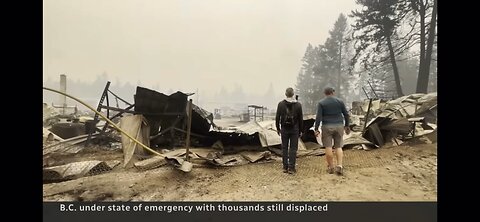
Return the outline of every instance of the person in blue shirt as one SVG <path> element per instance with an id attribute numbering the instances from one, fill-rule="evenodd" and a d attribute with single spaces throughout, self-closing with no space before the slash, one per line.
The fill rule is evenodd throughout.
<path id="1" fill-rule="evenodd" d="M 349 115 L 344 102 L 334 95 L 335 90 L 331 87 L 325 87 L 324 92 L 326 97 L 319 101 L 317 108 L 317 111 L 315 125 L 315 136 L 318 136 L 320 133 L 318 129 L 321 122 L 321 138 L 322 142 L 325 147 L 327 166 L 327 172 L 333 175 L 334 171 L 338 175 L 343 175 L 343 139 L 344 131 L 347 135 L 350 133 L 349 122 Z M 333 148 L 335 148 L 335 153 L 337 165 L 338 166 L 334 167 L 333 158 Z"/>

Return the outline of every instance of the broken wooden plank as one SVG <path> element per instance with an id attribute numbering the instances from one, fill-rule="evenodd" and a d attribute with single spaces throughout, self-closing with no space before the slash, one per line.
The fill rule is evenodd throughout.
<path id="1" fill-rule="evenodd" d="M 155 156 L 148 159 L 134 163 L 135 168 L 139 169 L 140 170 L 148 170 L 156 168 L 163 166 L 167 164 L 167 162 L 164 157 L 156 156 Z"/>
<path id="2" fill-rule="evenodd" d="M 252 163 L 256 162 L 262 159 L 264 159 L 269 160 L 271 157 L 271 153 L 270 151 L 258 152 L 249 151 L 245 151 L 240 154 L 246 159 Z"/>
<path id="3" fill-rule="evenodd" d="M 369 131 L 370 133 L 373 137 L 377 145 L 382 146 L 385 144 L 384 139 L 379 128 L 377 123 L 374 123 L 369 126 Z"/>

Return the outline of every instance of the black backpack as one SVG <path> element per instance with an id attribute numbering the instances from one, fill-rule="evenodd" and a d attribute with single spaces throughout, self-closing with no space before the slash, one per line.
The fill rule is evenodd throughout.
<path id="1" fill-rule="evenodd" d="M 285 118 L 284 123 L 283 125 L 290 128 L 294 126 L 295 126 L 296 122 L 295 122 L 294 105 L 296 104 L 286 104 L 286 114 Z"/>

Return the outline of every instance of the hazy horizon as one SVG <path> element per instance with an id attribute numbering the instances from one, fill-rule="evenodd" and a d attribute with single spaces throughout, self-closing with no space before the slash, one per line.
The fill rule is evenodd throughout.
<path id="1" fill-rule="evenodd" d="M 206 0 L 198 1 L 190 0 L 162 1 L 144 0 L 140 1 L 126 0 L 43 0 L 44 60 L 43 79 L 59 80 L 59 74 L 66 74 L 69 81 L 93 82 L 98 75 L 105 73 L 112 82 L 139 84 L 145 87 L 188 92 L 199 92 L 207 98 L 219 93 L 221 88 L 231 89 L 240 87 L 248 94 L 263 94 L 272 83 L 276 94 L 281 98 L 286 87 L 295 86 L 297 76 L 302 64 L 301 60 L 308 44 L 316 45 L 323 44 L 340 13 L 349 14 L 356 6 L 354 0 L 300 0 L 296 1 L 280 0 L 250 0 L 236 1 Z"/>

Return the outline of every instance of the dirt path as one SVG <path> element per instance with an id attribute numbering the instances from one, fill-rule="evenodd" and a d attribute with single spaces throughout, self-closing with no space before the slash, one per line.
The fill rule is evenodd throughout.
<path id="1" fill-rule="evenodd" d="M 58 183 L 43 184 L 44 201 L 74 200 L 89 201 L 95 200 L 102 201 L 114 200 L 121 201 L 137 200 L 150 201 L 257 201 L 437 201 L 437 151 L 436 144 L 424 144 L 412 146 L 403 146 L 366 151 L 360 150 L 344 150 L 345 176 L 339 176 L 326 173 L 325 156 L 310 156 L 297 159 L 298 174 L 292 175 L 283 173 L 281 161 L 277 161 L 232 167 L 216 168 L 195 168 L 189 173 L 184 173 L 169 166 L 142 172 L 133 169 L 125 171 L 120 169 L 109 173 Z"/>

